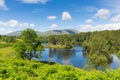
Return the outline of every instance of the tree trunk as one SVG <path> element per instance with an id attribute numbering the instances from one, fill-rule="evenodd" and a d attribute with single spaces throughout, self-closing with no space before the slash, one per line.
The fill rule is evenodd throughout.
<path id="1" fill-rule="evenodd" d="M 30 62 L 32 58 L 32 51 L 30 51 Z"/>

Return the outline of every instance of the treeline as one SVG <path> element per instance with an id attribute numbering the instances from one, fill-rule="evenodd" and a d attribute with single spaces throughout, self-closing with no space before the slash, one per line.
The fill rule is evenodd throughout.
<path id="1" fill-rule="evenodd" d="M 105 31 L 97 32 L 99 31 L 93 32 L 92 32 L 90 36 L 88 37 L 90 38 L 86 38 L 86 39 L 82 44 L 83 48 L 87 51 L 88 54 L 107 54 L 105 55 L 112 53 L 118 53 L 120 50 L 120 30 L 116 30 L 114 31 Z"/>
<path id="2" fill-rule="evenodd" d="M 16 41 L 16 37 L 14 36 L 10 36 L 0 35 L 0 41 L 2 42 L 11 43 Z"/>
<path id="3" fill-rule="evenodd" d="M 0 35 L 0 48 L 9 47 L 7 46 L 12 46 L 12 44 L 16 41 L 16 37 L 12 36 L 4 36 Z"/>
<path id="4" fill-rule="evenodd" d="M 82 44 L 86 39 L 87 38 L 90 36 L 90 32 L 84 33 L 83 31 L 83 33 L 71 35 L 66 35 L 68 34 L 62 35 L 54 35 L 46 37 L 41 37 L 42 44 L 43 43 L 48 43 L 48 45 L 60 45 L 65 47 L 63 48 L 68 48 L 66 49 L 72 48 L 76 45 L 82 45 Z"/>
<path id="5" fill-rule="evenodd" d="M 103 31 L 87 32 L 83 32 L 78 34 L 72 35 L 56 35 L 45 37 L 41 37 L 41 41 L 44 43 L 46 43 L 56 45 L 64 45 L 70 43 L 68 44 L 77 45 L 75 44 L 79 45 L 78 44 L 82 46 L 83 46 L 83 47 L 87 52 L 87 53 L 91 54 L 96 53 L 102 54 L 101 53 L 105 54 L 103 53 L 116 53 L 120 51 L 120 30 L 115 30 L 111 31 Z"/>

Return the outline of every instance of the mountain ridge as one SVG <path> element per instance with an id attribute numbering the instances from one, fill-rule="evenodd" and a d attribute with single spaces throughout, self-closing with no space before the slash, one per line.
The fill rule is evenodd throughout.
<path id="1" fill-rule="evenodd" d="M 40 36 L 47 36 L 54 35 L 58 35 L 71 34 L 76 34 L 80 32 L 74 29 L 62 29 L 60 30 L 51 30 L 43 32 L 37 31 L 35 32 Z M 5 34 L 7 36 L 19 36 L 21 34 L 22 30 L 18 31 L 15 31 Z"/>

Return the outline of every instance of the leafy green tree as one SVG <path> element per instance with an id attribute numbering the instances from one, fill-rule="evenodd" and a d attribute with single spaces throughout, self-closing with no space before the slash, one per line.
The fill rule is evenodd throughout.
<path id="1" fill-rule="evenodd" d="M 19 52 L 21 58 L 29 58 L 31 60 L 33 56 L 35 56 L 39 54 L 43 49 L 42 45 L 41 44 L 40 40 L 36 33 L 33 29 L 27 29 L 23 31 L 19 37 L 19 38 L 16 44 L 15 45 L 16 51 L 18 51 L 18 54 Z"/>
<path id="2" fill-rule="evenodd" d="M 73 46 L 72 44 L 68 42 L 65 46 L 66 49 L 70 49 L 74 47 Z"/>

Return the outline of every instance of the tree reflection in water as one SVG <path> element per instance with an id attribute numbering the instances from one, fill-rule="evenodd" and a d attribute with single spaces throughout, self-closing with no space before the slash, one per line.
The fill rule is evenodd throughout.
<path id="1" fill-rule="evenodd" d="M 83 68 L 88 70 L 95 69 L 101 70 L 103 71 L 107 70 L 105 69 L 110 67 L 109 66 L 112 62 L 113 61 L 113 57 L 109 54 L 108 55 L 100 54 L 93 54 L 83 53 L 83 57 L 84 55 L 87 59 L 87 62 L 84 66 Z"/>
<path id="2" fill-rule="evenodd" d="M 71 58 L 74 54 L 75 56 L 75 50 L 73 49 L 58 49 L 50 48 L 49 51 L 49 61 L 55 61 L 55 56 L 57 59 L 61 59 L 62 60 L 62 64 L 71 64 Z"/>

